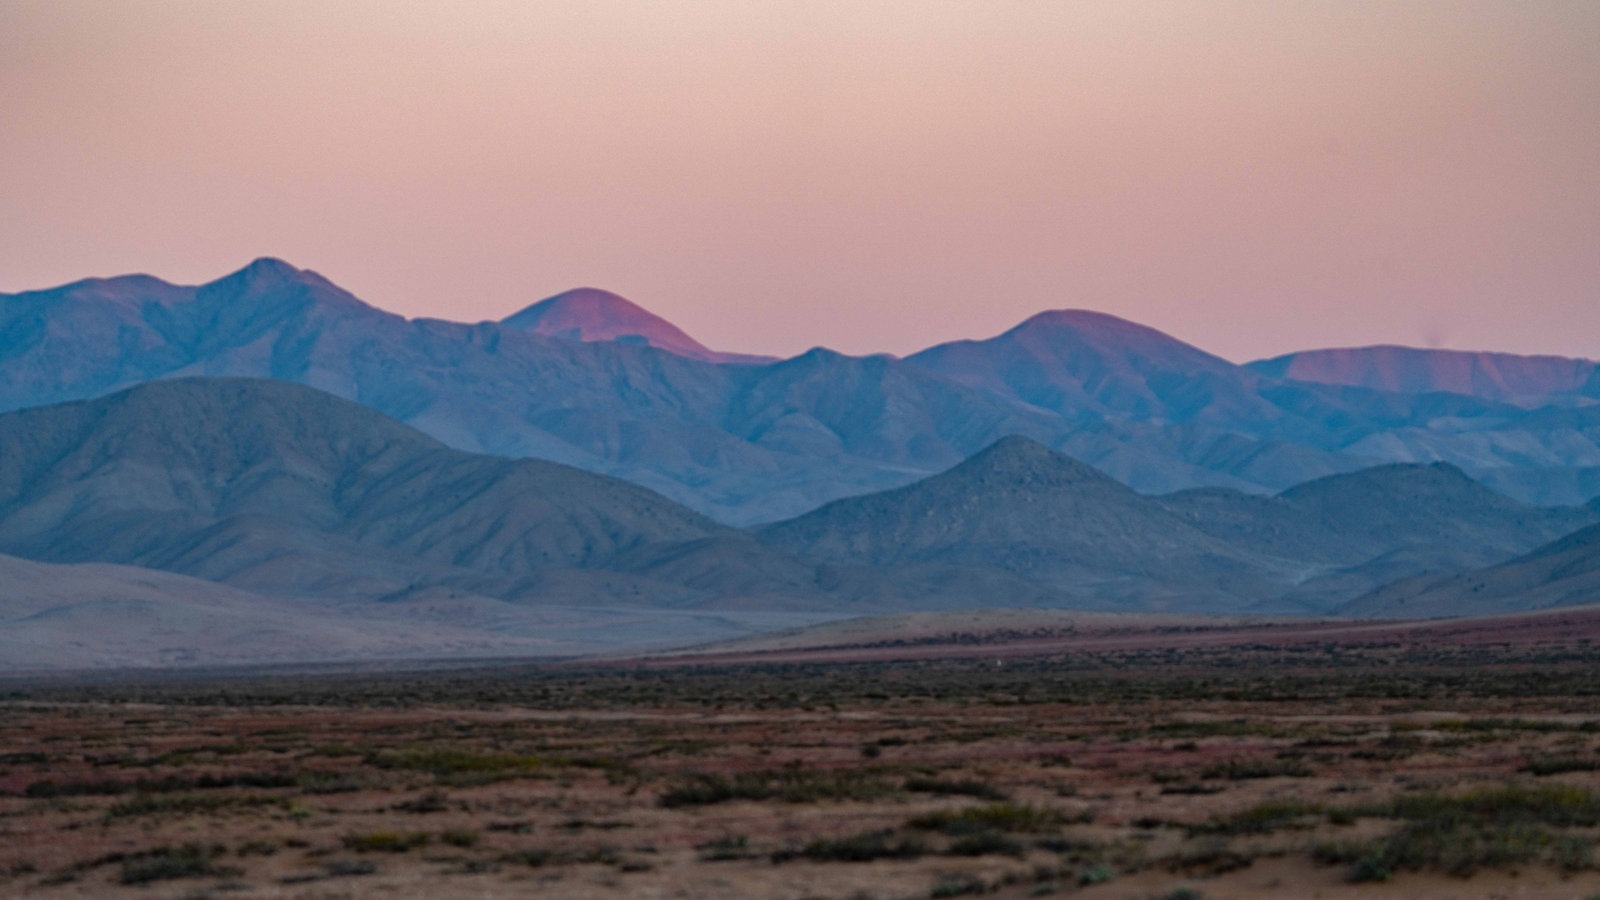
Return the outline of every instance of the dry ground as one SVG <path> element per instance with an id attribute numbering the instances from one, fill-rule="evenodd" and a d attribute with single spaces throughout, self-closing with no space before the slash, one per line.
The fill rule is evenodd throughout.
<path id="1" fill-rule="evenodd" d="M 1011 635 L 1005 659 L 950 659 L 952 646 L 921 640 L 921 658 L 820 664 L 798 660 L 666 666 L 504 667 L 411 673 L 128 679 L 0 687 L 0 896 L 232 897 L 919 898 L 955 896 L 1124 898 L 1239 897 L 1600 897 L 1600 655 L 1580 629 L 1499 629 L 1494 641 L 1427 640 L 1391 632 L 1317 641 L 1146 639 L 1022 649 L 1039 635 Z"/>

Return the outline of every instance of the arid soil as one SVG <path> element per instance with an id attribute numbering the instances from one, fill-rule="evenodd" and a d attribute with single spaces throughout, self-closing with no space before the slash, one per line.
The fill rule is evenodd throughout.
<path id="1" fill-rule="evenodd" d="M 1600 651 L 1571 623 L 1565 628 L 1489 629 L 1499 640 L 1419 640 L 1405 628 L 1317 642 L 1193 641 L 1194 631 L 1040 651 L 1015 633 L 1001 658 L 962 658 L 939 640 L 918 640 L 918 658 L 820 663 L 756 658 L 553 667 L 519 665 L 406 673 L 122 678 L 90 684 L 0 684 L 0 896 L 263 897 L 884 898 L 1077 896 L 1085 898 L 1600 897 Z"/>

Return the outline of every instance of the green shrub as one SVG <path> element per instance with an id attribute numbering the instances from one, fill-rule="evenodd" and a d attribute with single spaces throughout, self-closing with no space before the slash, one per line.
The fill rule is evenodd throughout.
<path id="1" fill-rule="evenodd" d="M 361 852 L 381 852 L 402 853 L 426 845 L 430 836 L 425 832 L 370 832 L 348 835 L 341 839 L 345 849 Z"/>
<path id="2" fill-rule="evenodd" d="M 950 855 L 966 856 L 1005 855 L 1021 857 L 1026 850 L 1019 841 L 1000 832 L 991 830 L 983 830 L 959 836 L 950 844 L 949 851 Z"/>
<path id="3" fill-rule="evenodd" d="M 1323 809 L 1320 805 L 1292 800 L 1268 800 L 1228 816 L 1216 819 L 1191 828 L 1191 833 L 1206 833 L 1231 835 L 1268 833 L 1283 827 L 1295 824 L 1311 816 L 1319 815 Z"/>
<path id="4" fill-rule="evenodd" d="M 1353 813 L 1403 820 L 1404 824 L 1389 835 L 1368 841 L 1318 846 L 1314 856 L 1323 863 L 1351 863 L 1351 880 L 1381 880 L 1394 871 L 1430 869 L 1466 876 L 1481 868 L 1510 868 L 1540 861 L 1570 871 L 1593 867 L 1594 843 L 1586 837 L 1556 833 L 1551 828 L 1593 827 L 1600 823 L 1600 795 L 1585 788 L 1548 784 L 1533 786 L 1515 785 L 1482 789 L 1458 795 L 1428 792 L 1398 797 L 1388 803 L 1356 808 Z"/>
<path id="5" fill-rule="evenodd" d="M 1025 804 L 997 803 L 983 806 L 971 807 L 955 812 L 937 812 L 916 817 L 909 822 L 910 827 L 958 835 L 987 831 L 1021 833 L 1035 833 L 1055 830 L 1067 820 L 1057 811 Z"/>
<path id="6" fill-rule="evenodd" d="M 894 793 L 896 789 L 881 777 L 867 773 L 783 769 L 785 770 L 746 773 L 731 777 L 700 773 L 686 776 L 675 786 L 663 792 L 658 801 L 661 806 L 669 808 L 715 804 L 737 800 L 777 800 L 793 803 L 802 803 L 829 800 L 875 800 Z"/>

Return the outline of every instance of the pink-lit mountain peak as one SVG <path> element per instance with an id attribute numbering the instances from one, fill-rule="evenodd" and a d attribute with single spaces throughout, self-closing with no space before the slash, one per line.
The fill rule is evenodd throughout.
<path id="1" fill-rule="evenodd" d="M 1059 353 L 1069 349 L 1089 349 L 1123 359 L 1141 359 L 1209 370 L 1232 370 L 1232 363 L 1156 329 L 1103 312 L 1083 309 L 1046 310 L 1031 317 L 990 341 L 999 344 L 1014 344 Z"/>
<path id="2" fill-rule="evenodd" d="M 765 362 L 766 358 L 713 351 L 698 342 L 671 323 L 616 294 L 596 288 L 580 287 L 542 300 L 502 320 L 504 326 L 552 337 L 585 342 L 613 342 L 648 346 L 689 358 L 721 363 Z"/>

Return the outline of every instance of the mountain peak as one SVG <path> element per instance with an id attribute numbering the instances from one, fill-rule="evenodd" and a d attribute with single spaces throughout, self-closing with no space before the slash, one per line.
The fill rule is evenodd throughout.
<path id="1" fill-rule="evenodd" d="M 583 342 L 609 342 L 647 346 L 688 358 L 711 362 L 759 362 L 765 358 L 721 353 L 709 349 L 669 322 L 615 293 L 591 287 L 580 287 L 541 300 L 502 320 L 502 325 L 520 330 L 552 337 Z"/>
<path id="2" fill-rule="evenodd" d="M 1232 364 L 1157 329 L 1107 313 L 1084 309 L 1059 309 L 1037 313 L 1001 335 L 996 340 L 1009 340 L 1026 343 L 1036 340 L 1059 342 L 1064 333 L 1069 333 L 1075 341 L 1120 355 L 1144 356 L 1211 369 L 1219 367 L 1233 369 Z"/>
<path id="3" fill-rule="evenodd" d="M 999 439 L 954 468 L 950 472 L 983 478 L 1000 477 L 1019 484 L 1030 483 L 1070 484 L 1107 482 L 1114 483 L 1113 479 L 1091 466 L 1065 454 L 1060 453 L 1030 438 L 1014 434 Z"/>
<path id="4" fill-rule="evenodd" d="M 1085 309 L 1068 308 L 1042 311 L 1031 316 L 1014 327 L 1012 331 L 1041 327 L 1061 326 L 1092 330 L 1132 332 L 1154 332 L 1152 328 L 1108 313 Z"/>
<path id="5" fill-rule="evenodd" d="M 280 284 L 304 281 L 311 277 L 321 280 L 315 273 L 300 269 L 281 259 L 272 257 L 261 257 L 254 260 L 244 267 L 217 280 L 221 282 L 245 283 L 253 286 L 257 285 Z"/>

